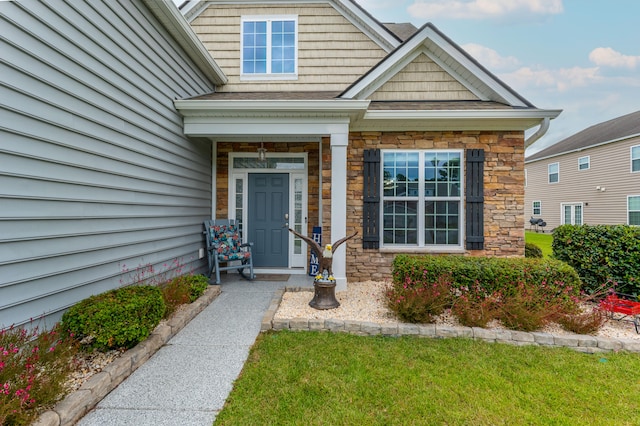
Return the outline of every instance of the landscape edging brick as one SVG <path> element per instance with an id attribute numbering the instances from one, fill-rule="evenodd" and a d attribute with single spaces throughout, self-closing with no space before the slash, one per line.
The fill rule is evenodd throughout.
<path id="1" fill-rule="evenodd" d="M 89 379 L 77 390 L 69 394 L 51 409 L 42 413 L 31 426 L 70 426 L 75 424 L 90 411 L 109 393 L 172 338 L 216 298 L 221 293 L 220 285 L 210 285 L 199 299 L 188 305 L 184 305 L 184 309 L 175 316 L 170 318 L 164 323 L 159 324 L 145 341 L 140 343 L 110 364 L 101 372 Z M 92 378 L 104 372 L 109 375 L 108 384 L 104 375 L 92 381 Z M 99 386 L 94 386 L 97 381 L 101 382 Z"/>
<path id="2" fill-rule="evenodd" d="M 287 287 L 275 293 L 268 310 L 263 317 L 261 331 L 276 330 L 344 332 L 357 335 L 416 336 L 431 338 L 461 337 L 493 343 L 502 343 L 516 345 L 531 345 L 565 347 L 581 352 L 594 353 L 621 351 L 640 353 L 640 341 L 636 340 L 599 337 L 586 335 L 568 334 L 556 335 L 551 333 L 514 331 L 510 330 L 492 330 L 474 327 L 427 324 L 385 323 L 363 322 L 349 320 L 325 319 L 316 319 L 305 321 L 297 319 L 273 319 L 282 300 L 284 292 L 313 291 L 313 289 L 301 287 Z"/>

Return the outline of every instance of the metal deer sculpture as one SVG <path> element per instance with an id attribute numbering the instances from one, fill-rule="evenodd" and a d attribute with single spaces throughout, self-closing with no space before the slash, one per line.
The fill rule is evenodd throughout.
<path id="1" fill-rule="evenodd" d="M 332 268 L 333 252 L 342 244 L 348 240 L 356 236 L 358 233 L 357 231 L 351 235 L 341 239 L 331 244 L 325 245 L 324 249 L 315 241 L 311 238 L 301 234 L 290 228 L 288 230 L 309 244 L 311 250 L 317 254 L 319 260 L 320 270 L 324 274 L 326 270 L 327 276 L 332 276 L 333 274 Z"/>

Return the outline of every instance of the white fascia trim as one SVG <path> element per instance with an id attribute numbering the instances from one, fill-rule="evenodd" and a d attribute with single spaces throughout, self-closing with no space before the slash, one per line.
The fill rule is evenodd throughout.
<path id="1" fill-rule="evenodd" d="M 275 117 L 271 118 L 265 117 L 243 117 L 239 118 L 229 117 L 187 117 L 184 121 L 184 133 L 189 136 L 203 136 L 217 138 L 225 141 L 227 137 L 236 138 L 240 136 L 251 137 L 257 137 L 261 140 L 275 135 L 300 137 L 309 136 L 318 136 L 336 134 L 344 134 L 349 132 L 350 118 L 285 117 Z"/>
<path id="2" fill-rule="evenodd" d="M 450 45 L 446 40 L 429 28 L 429 34 L 428 38 L 447 53 L 453 60 L 459 63 L 471 73 L 475 76 L 491 90 L 507 102 L 509 105 L 521 107 L 530 107 L 522 101 L 522 100 L 512 93 L 478 66 L 459 50 Z"/>
<path id="3" fill-rule="evenodd" d="M 327 3 L 332 4 L 345 15 L 344 16 L 374 41 L 387 52 L 390 52 L 399 46 L 402 42 L 398 40 L 380 23 L 364 12 L 361 8 L 349 1 L 335 0 L 328 0 Z M 306 0 L 312 3 L 316 3 L 318 1 L 310 0 Z"/>
<path id="4" fill-rule="evenodd" d="M 204 46 L 172 0 L 143 0 L 146 5 L 175 39 L 206 76 L 216 85 L 223 85 L 227 83 L 228 79 L 224 73 Z"/>
<path id="5" fill-rule="evenodd" d="M 542 119 L 547 118 L 552 119 L 557 117 L 563 110 L 551 110 L 529 109 L 527 110 L 379 110 L 367 111 L 364 116 L 364 119 L 396 119 L 400 120 L 415 119 L 419 120 L 432 119 L 436 120 L 447 119 Z"/>
<path id="6" fill-rule="evenodd" d="M 409 54 L 424 43 L 424 37 L 415 35 L 394 52 L 385 58 L 382 63 L 377 66 L 368 74 L 354 85 L 342 95 L 343 98 L 352 99 L 362 99 L 370 94 L 387 81 L 386 77 L 392 75 L 393 69 L 400 63 L 407 63 L 404 58 L 411 55 Z"/>
<path id="7" fill-rule="evenodd" d="M 389 56 L 368 75 L 345 92 L 341 97 L 360 99 L 369 95 L 385 82 L 385 76 L 407 57 L 415 51 L 424 52 L 433 60 L 482 100 L 489 100 L 486 94 L 481 92 L 463 79 L 450 66 L 430 52 L 425 43 L 429 40 L 444 51 L 455 61 L 460 64 L 504 101 L 510 105 L 520 107 L 530 107 L 490 76 L 435 31 L 428 26 L 423 28 L 421 32 L 415 35 Z"/>
<path id="8" fill-rule="evenodd" d="M 416 111 L 412 110 L 402 111 L 368 111 L 363 118 L 352 122 L 351 131 L 443 131 L 448 130 L 471 131 L 523 131 L 538 125 L 547 118 L 553 118 L 559 116 L 560 110 L 535 110 L 526 111 L 500 110 L 470 110 Z"/>
<path id="9" fill-rule="evenodd" d="M 491 100 L 485 93 L 461 77 L 458 72 L 453 69 L 422 44 L 415 47 L 414 51 L 407 53 L 405 57 L 400 59 L 396 62 L 377 73 L 375 78 L 372 79 L 369 84 L 358 93 L 357 98 L 362 99 L 368 98 L 377 90 L 413 61 L 420 55 L 423 54 L 433 61 L 455 79 L 480 100 L 485 101 Z"/>
<path id="10" fill-rule="evenodd" d="M 295 112 L 303 114 L 319 113 L 326 114 L 343 114 L 364 113 L 368 108 L 370 100 L 347 100 L 339 99 L 337 100 L 175 100 L 174 105 L 184 116 L 197 115 L 219 115 L 220 112 L 230 113 L 234 112 L 238 113 L 263 112 L 277 113 L 284 112 L 290 113 Z M 205 114 L 208 112 L 212 114 Z"/>

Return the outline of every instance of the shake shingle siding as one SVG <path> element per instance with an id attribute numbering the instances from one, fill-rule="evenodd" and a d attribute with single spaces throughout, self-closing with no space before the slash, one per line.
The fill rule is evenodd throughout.
<path id="1" fill-rule="evenodd" d="M 0 203 L 0 327 L 23 323 L 46 314 L 54 322 L 64 309 L 86 297 L 132 282 L 135 267 L 152 264 L 158 272 L 177 262 L 184 265 L 184 270 L 198 270 L 203 265 L 197 254 L 202 244 L 201 228 L 203 220 L 211 217 L 211 144 L 186 139 L 182 132 L 182 119 L 173 106 L 173 99 L 190 97 L 213 91 L 211 84 L 141 1 L 111 1 L 105 2 L 46 1 L 0 2 Z"/>

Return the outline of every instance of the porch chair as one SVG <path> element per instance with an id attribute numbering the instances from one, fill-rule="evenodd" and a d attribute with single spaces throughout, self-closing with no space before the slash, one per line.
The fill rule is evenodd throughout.
<path id="1" fill-rule="evenodd" d="M 242 243 L 240 238 L 239 231 L 234 220 L 208 220 L 204 222 L 209 271 L 210 278 L 215 268 L 216 280 L 216 284 L 220 284 L 220 271 L 231 270 L 237 269 L 244 279 L 254 280 L 255 276 L 253 270 L 253 262 L 251 250 L 253 243 Z M 244 271 L 247 267 L 249 271 L 248 277 Z M 221 264 L 226 264 L 226 266 L 221 266 Z"/>

